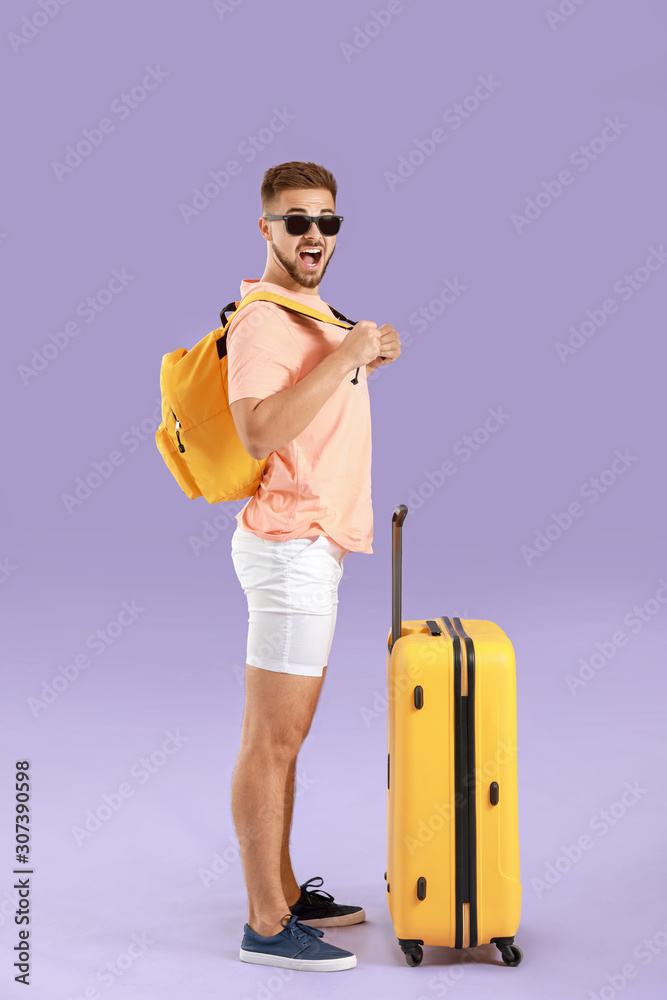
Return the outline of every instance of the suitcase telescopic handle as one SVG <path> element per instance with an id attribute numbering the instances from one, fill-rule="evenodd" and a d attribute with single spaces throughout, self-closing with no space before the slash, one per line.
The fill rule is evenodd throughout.
<path id="1" fill-rule="evenodd" d="M 402 628 L 402 611 L 401 607 L 402 589 L 402 526 L 409 509 L 405 504 L 400 504 L 394 510 L 392 518 L 392 623 L 390 652 L 395 642 L 401 636 Z"/>

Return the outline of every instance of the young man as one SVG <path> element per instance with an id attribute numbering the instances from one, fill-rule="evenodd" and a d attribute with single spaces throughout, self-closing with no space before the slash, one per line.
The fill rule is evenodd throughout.
<path id="1" fill-rule="evenodd" d="M 367 374 L 401 355 L 399 336 L 391 325 L 362 320 L 349 330 L 288 311 L 275 303 L 253 302 L 233 322 L 228 339 L 228 377 L 230 408 L 242 444 L 254 458 L 269 457 L 259 489 L 239 513 L 231 547 L 234 567 L 248 601 L 249 616 L 244 713 L 240 748 L 232 785 L 232 807 L 250 906 L 239 957 L 244 961 L 293 969 L 329 971 L 354 967 L 357 956 L 323 941 L 321 928 L 351 924 L 366 919 L 362 907 L 338 905 L 331 894 L 315 888 L 321 876 L 299 885 L 292 870 L 289 848 L 297 755 L 310 727 L 321 689 L 333 638 L 344 556 L 353 550 L 372 554 L 371 433 Z M 262 214 L 258 225 L 267 245 L 267 263 L 262 278 L 242 281 L 241 298 L 253 290 L 267 290 L 297 301 L 333 318 L 333 313 L 319 295 L 319 285 L 334 252 L 339 223 L 335 214 L 336 182 L 331 172 L 314 163 L 288 162 L 268 169 L 261 187 Z"/>

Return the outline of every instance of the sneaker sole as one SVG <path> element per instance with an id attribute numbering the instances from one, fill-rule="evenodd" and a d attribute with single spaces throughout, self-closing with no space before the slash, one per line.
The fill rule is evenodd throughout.
<path id="1" fill-rule="evenodd" d="M 342 926 L 348 926 L 356 923 L 365 921 L 366 917 L 364 909 L 360 911 L 344 915 L 325 918 L 311 919 L 298 917 L 300 923 L 319 928 L 326 928 Z"/>
<path id="2" fill-rule="evenodd" d="M 308 960 L 271 955 L 265 953 L 246 950 L 241 948 L 239 954 L 241 961 L 259 965 L 272 966 L 299 971 L 314 971 L 323 972 L 343 970 L 355 967 L 357 963 L 356 955 L 334 959 Z"/>

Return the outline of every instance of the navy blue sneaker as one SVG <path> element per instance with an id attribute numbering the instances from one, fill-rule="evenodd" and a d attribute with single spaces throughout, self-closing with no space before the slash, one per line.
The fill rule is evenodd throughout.
<path id="1" fill-rule="evenodd" d="M 274 936 L 264 936 L 257 934 L 246 922 L 240 952 L 240 959 L 246 962 L 302 971 L 335 971 L 356 967 L 356 956 L 352 953 L 320 940 L 324 933 L 312 927 L 302 926 L 294 915 L 287 914 L 282 918 L 283 930 Z"/>
<path id="2" fill-rule="evenodd" d="M 331 894 L 323 890 L 310 887 L 323 884 L 323 877 L 317 876 L 300 885 L 301 897 L 290 908 L 291 913 L 297 916 L 300 923 L 313 927 L 324 927 L 345 926 L 364 921 L 366 917 L 365 912 L 360 906 L 343 905 L 335 903 L 334 898 Z"/>

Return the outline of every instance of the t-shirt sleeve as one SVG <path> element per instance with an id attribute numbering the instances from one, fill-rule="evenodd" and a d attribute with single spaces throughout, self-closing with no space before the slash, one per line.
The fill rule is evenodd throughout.
<path id="1" fill-rule="evenodd" d="M 265 303 L 255 302 L 245 307 L 231 328 L 228 340 L 228 397 L 230 403 L 245 397 L 266 398 L 295 384 L 302 364 L 302 352 L 285 322 L 276 311 Z"/>

